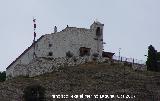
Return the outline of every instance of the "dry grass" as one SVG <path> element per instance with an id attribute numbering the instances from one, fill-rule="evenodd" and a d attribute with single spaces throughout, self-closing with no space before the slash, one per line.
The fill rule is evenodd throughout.
<path id="1" fill-rule="evenodd" d="M 103 63 L 104 64 L 87 63 L 89 64 L 84 64 L 77 67 L 60 67 L 57 71 L 53 71 L 53 72 L 31 78 L 21 77 L 16 78 L 9 81 L 5 81 L 4 83 L 0 83 L 0 92 L 5 92 L 6 94 L 2 95 L 2 93 L 1 93 L 0 97 L 0 101 L 2 98 L 3 100 L 3 101 L 10 101 L 8 100 L 4 100 L 4 99 L 7 96 L 8 99 L 16 99 L 16 96 L 20 98 L 22 97 L 24 88 L 29 85 L 35 84 L 39 84 L 43 86 L 46 90 L 46 94 L 48 101 L 51 101 L 48 99 L 51 99 L 51 94 L 125 94 L 123 93 L 128 94 L 136 95 L 136 99 L 131 99 L 129 100 L 145 101 L 156 100 L 158 101 L 160 97 L 160 73 L 147 71 L 135 71 L 130 67 L 125 67 L 121 65 L 115 64 L 111 65 Z M 13 96 L 8 95 L 11 94 L 17 94 L 17 95 Z M 123 100 L 125 99 L 120 99 Z"/>

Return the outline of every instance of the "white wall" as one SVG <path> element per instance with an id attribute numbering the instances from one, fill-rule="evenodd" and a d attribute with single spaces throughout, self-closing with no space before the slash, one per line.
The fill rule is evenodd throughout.
<path id="1" fill-rule="evenodd" d="M 94 24 L 96 23 L 92 24 L 91 29 L 80 28 L 72 27 L 68 27 L 63 30 L 60 32 L 49 34 L 47 34 L 36 43 L 35 48 L 35 52 L 38 58 L 39 57 L 48 57 L 48 53 L 51 52 L 53 52 L 53 56 L 52 57 L 56 58 L 60 57 L 64 57 L 66 56 L 66 52 L 70 51 L 71 52 L 75 55 L 73 56 L 79 56 L 79 51 L 80 47 L 82 47 L 91 48 L 90 53 L 91 56 L 94 53 L 99 53 L 100 55 L 101 56 L 103 48 L 103 35 L 102 35 L 98 37 L 96 35 L 96 27 L 101 27 L 103 31 L 103 24 Z M 19 64 L 24 64 L 22 65 L 28 64 L 32 61 L 33 57 L 33 55 L 34 47 L 32 47 L 24 54 L 13 64 L 6 70 L 7 77 L 9 75 L 14 76 L 14 67 Z M 52 44 L 52 47 L 49 47 L 49 44 Z M 98 40 L 95 40 L 95 38 L 98 38 Z"/>

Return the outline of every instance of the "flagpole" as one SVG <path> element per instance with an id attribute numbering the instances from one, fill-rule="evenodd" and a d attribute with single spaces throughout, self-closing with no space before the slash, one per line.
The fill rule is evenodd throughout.
<path id="1" fill-rule="evenodd" d="M 36 32 L 36 20 L 37 19 L 33 18 L 33 22 L 34 32 L 34 36 L 33 43 L 34 49 L 33 56 L 33 60 L 36 56 L 35 51 L 35 44 Z"/>

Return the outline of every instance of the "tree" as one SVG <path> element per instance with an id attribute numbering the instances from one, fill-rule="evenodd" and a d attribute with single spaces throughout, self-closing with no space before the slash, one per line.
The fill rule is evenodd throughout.
<path id="1" fill-rule="evenodd" d="M 154 71 L 158 71 L 157 62 L 157 52 L 153 46 L 151 44 L 148 48 L 148 57 L 146 62 L 147 66 L 147 70 Z"/>
<path id="2" fill-rule="evenodd" d="M 157 52 L 157 61 L 160 61 L 160 52 Z"/>
<path id="3" fill-rule="evenodd" d="M 0 82 L 2 82 L 6 80 L 6 72 L 4 71 L 2 72 L 0 72 Z"/>
<path id="4" fill-rule="evenodd" d="M 157 66 L 159 72 L 160 70 L 160 52 L 157 52 Z"/>

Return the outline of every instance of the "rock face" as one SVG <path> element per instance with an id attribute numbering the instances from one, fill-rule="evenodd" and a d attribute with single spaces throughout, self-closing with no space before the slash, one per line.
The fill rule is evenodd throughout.
<path id="1" fill-rule="evenodd" d="M 160 99 L 160 88 L 159 83 L 160 77 L 160 73 L 144 71 L 135 71 L 130 67 L 126 66 L 126 67 L 122 64 L 113 63 L 111 64 L 105 63 L 101 63 L 89 62 L 91 63 L 87 63 L 77 66 L 68 66 L 70 67 L 65 66 L 54 69 L 51 73 L 49 73 L 29 78 L 30 77 L 24 77 L 20 76 L 4 82 L 0 83 L 0 101 L 24 101 L 23 98 L 24 92 L 23 92 L 25 88 L 31 85 L 39 85 L 45 88 L 45 95 L 46 101 L 60 101 L 58 100 L 65 101 L 101 101 L 102 99 L 97 99 L 91 98 L 79 99 L 53 99 L 52 95 L 64 94 L 69 95 L 79 95 L 83 94 L 88 95 L 93 95 L 120 94 L 124 94 L 135 95 L 135 98 L 129 99 L 103 99 L 104 100 L 118 100 L 122 101 L 126 100 L 137 101 L 159 101 Z M 29 66 L 33 66 L 39 64 L 40 68 L 44 68 L 46 66 L 50 67 L 50 68 L 47 69 L 52 69 L 52 66 L 51 66 L 52 62 L 50 61 L 55 61 L 57 60 L 52 60 L 48 61 L 47 59 L 47 64 L 45 63 L 46 59 L 41 58 L 35 61 Z M 34 75 L 36 74 L 32 73 L 30 74 Z M 32 72 L 32 70 L 29 71 Z"/>

